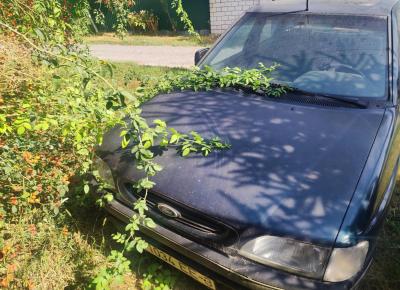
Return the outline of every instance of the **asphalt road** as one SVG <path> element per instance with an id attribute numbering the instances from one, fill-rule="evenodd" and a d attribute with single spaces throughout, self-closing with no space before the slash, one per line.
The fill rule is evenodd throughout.
<path id="1" fill-rule="evenodd" d="M 190 46 L 181 47 L 173 46 L 134 46 L 124 45 L 102 44 L 94 44 L 89 46 L 91 53 L 98 58 L 106 60 L 124 62 L 129 61 L 144 65 L 174 67 L 190 67 L 194 65 L 194 52 L 202 47 Z"/>

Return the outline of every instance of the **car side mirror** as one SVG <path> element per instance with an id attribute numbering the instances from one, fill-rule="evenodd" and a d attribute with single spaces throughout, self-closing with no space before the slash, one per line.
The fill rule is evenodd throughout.
<path id="1" fill-rule="evenodd" d="M 195 55 L 194 60 L 196 66 L 204 56 L 209 50 L 209 48 L 202 48 L 204 49 L 200 49 L 195 52 Z"/>

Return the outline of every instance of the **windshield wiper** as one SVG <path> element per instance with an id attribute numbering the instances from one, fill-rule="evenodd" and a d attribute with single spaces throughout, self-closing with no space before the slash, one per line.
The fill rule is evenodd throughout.
<path id="1" fill-rule="evenodd" d="M 338 102 L 355 106 L 359 108 L 367 108 L 368 106 L 368 101 L 361 102 L 359 99 L 349 98 L 344 98 L 326 94 L 322 94 L 318 93 L 310 92 L 300 89 L 293 87 L 288 86 L 288 93 L 293 92 L 304 95 L 317 98 L 324 98 L 332 100 Z"/>

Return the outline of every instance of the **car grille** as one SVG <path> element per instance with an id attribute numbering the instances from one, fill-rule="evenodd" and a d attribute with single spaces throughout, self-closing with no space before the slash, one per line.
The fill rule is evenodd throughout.
<path id="1" fill-rule="evenodd" d="M 234 244 L 237 240 L 237 235 L 234 229 L 215 219 L 209 217 L 195 210 L 173 200 L 158 192 L 152 191 L 148 193 L 146 202 L 149 209 L 148 215 L 152 217 L 156 222 L 187 237 L 196 239 L 196 241 L 200 241 L 215 248 L 220 248 Z M 144 197 L 144 193 L 138 193 L 133 187 L 131 183 L 123 183 L 123 193 L 129 194 L 128 200 L 132 204 L 136 200 Z M 161 203 L 171 207 L 180 213 L 180 215 L 176 217 L 168 217 L 161 212 L 158 207 Z"/>

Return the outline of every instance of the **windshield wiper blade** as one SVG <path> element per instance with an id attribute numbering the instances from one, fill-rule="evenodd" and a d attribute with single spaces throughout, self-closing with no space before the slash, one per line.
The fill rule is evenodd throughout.
<path id="1" fill-rule="evenodd" d="M 349 98 L 343 98 L 331 95 L 310 92 L 293 87 L 289 87 L 289 93 L 293 92 L 316 98 L 324 98 L 351 105 L 361 108 L 367 108 L 368 106 L 368 102 L 362 102 L 361 103 L 359 99 Z"/>

